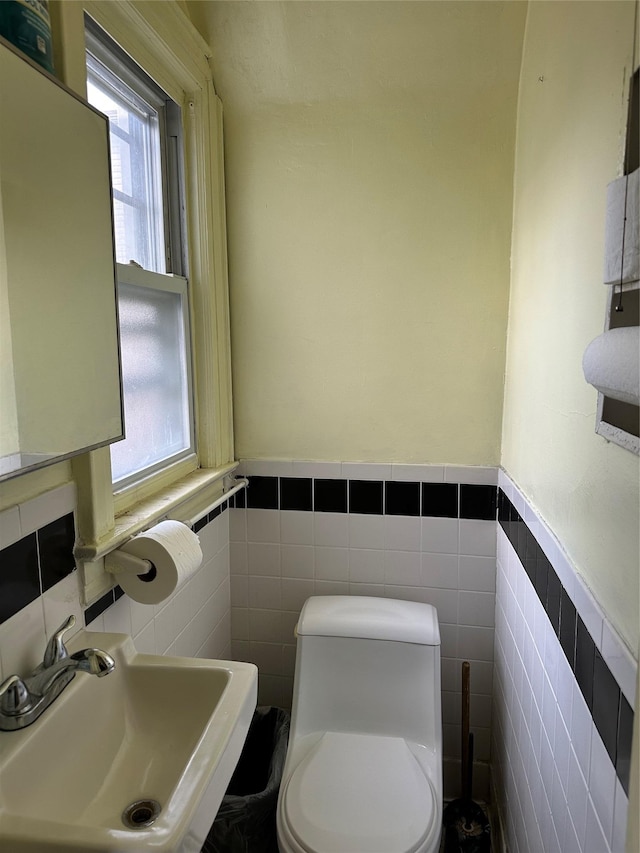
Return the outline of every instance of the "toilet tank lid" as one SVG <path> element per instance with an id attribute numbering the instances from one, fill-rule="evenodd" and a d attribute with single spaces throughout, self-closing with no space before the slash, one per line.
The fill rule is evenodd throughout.
<path id="1" fill-rule="evenodd" d="M 437 611 L 431 604 L 374 597 L 337 595 L 309 597 L 303 606 L 297 626 L 297 635 L 302 636 L 324 636 L 347 637 L 405 642 L 433 646 L 440 646 L 440 638 Z"/>

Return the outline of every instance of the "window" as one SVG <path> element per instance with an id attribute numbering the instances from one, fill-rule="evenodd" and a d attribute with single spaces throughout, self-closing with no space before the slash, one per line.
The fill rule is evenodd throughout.
<path id="1" fill-rule="evenodd" d="M 213 84 L 208 47 L 175 0 L 164 3 L 141 3 L 136 0 L 83 0 L 92 19 L 87 26 L 87 45 L 91 55 L 158 112 L 163 204 L 162 223 L 166 274 L 143 270 L 129 264 L 130 257 L 119 267 L 121 283 L 145 288 L 148 275 L 164 282 L 165 289 L 180 294 L 182 319 L 190 319 L 183 305 L 190 303 L 191 358 L 185 353 L 185 362 L 192 375 L 197 450 L 174 462 L 166 458 L 158 471 L 134 475 L 131 486 L 119 480 L 114 491 L 108 447 L 75 457 L 72 463 L 78 494 L 76 557 L 81 565 L 85 601 L 90 604 L 113 587 L 113 576 L 104 571 L 102 557 L 116 545 L 174 511 L 191 513 L 207 505 L 219 495 L 223 479 L 237 467 L 234 461 L 222 120 L 223 109 Z M 72 33 L 83 26 L 84 3 L 63 3 L 60 10 Z M 100 45 L 94 46 L 91 29 L 95 20 L 98 34 L 107 33 L 119 44 L 109 60 L 100 53 Z M 74 50 L 68 53 L 69 71 L 75 81 L 87 77 L 86 57 Z M 133 67 L 136 77 L 152 85 L 139 92 L 128 75 Z M 173 449 L 174 421 L 161 424 Z M 176 315 L 169 337 L 184 334 Z M 150 96 L 148 88 L 160 93 L 160 105 Z M 152 378 L 156 381 L 165 370 L 159 365 Z M 176 401 L 175 392 L 170 385 L 166 394 Z M 193 404 L 190 390 L 183 399 Z M 140 65 L 153 80 L 140 73 Z"/>
<path id="2" fill-rule="evenodd" d="M 115 246 L 118 284 L 125 423 L 125 439 L 111 446 L 112 481 L 118 492 L 195 453 L 195 442 L 192 397 L 188 285 L 184 272 L 181 186 L 182 182 L 180 108 L 87 17 L 87 100 L 109 117 Z"/>

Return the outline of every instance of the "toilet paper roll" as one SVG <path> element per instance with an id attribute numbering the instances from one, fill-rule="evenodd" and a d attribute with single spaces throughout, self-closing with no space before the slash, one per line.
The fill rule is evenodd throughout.
<path id="1" fill-rule="evenodd" d="M 136 601 L 145 604 L 157 604 L 169 597 L 176 589 L 192 576 L 202 563 L 202 553 L 198 537 L 190 528 L 178 521 L 167 520 L 134 537 L 122 546 L 120 550 L 151 562 L 152 568 L 146 575 L 137 575 L 133 573 L 123 573 L 118 576 L 119 583 L 126 594 Z"/>

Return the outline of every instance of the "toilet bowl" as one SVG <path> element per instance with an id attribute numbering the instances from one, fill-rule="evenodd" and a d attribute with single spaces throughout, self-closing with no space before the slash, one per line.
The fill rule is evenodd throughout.
<path id="1" fill-rule="evenodd" d="M 307 599 L 297 625 L 297 652 L 290 737 L 276 811 L 280 853 L 435 853 L 439 848 L 442 817 L 442 745 L 440 699 L 440 643 L 437 613 L 431 605 L 380 598 L 351 596 L 320 596 Z"/>

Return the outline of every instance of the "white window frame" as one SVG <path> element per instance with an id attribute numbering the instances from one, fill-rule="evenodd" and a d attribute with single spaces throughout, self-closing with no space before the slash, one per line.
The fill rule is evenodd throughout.
<path id="1" fill-rule="evenodd" d="M 182 109 L 185 170 L 186 253 L 188 257 L 197 456 L 171 465 L 149 482 L 142 481 L 125 495 L 113 497 L 108 449 L 94 451 L 74 459 L 73 472 L 79 491 L 77 523 L 79 541 L 75 554 L 83 570 L 85 603 L 90 603 L 111 587 L 114 579 L 104 572 L 103 555 L 178 506 L 190 512 L 221 491 L 223 477 L 235 469 L 233 449 L 230 346 L 222 130 L 222 105 L 215 93 L 209 61 L 210 50 L 186 17 L 178 2 L 138 3 L 128 0 L 86 0 L 81 4 L 61 4 L 65 28 L 84 31 L 83 14 L 85 10 Z M 71 78 L 79 77 L 79 62 L 84 62 L 84 50 L 66 70 Z"/>
<path id="2" fill-rule="evenodd" d="M 110 93 L 116 88 L 115 100 L 122 99 L 119 87 L 120 81 L 131 93 L 134 105 L 137 101 L 157 112 L 157 122 L 154 134 L 158 144 L 157 153 L 149 163 L 146 159 L 148 151 L 140 152 L 145 168 L 151 167 L 152 173 L 144 185 L 154 185 L 153 193 L 160 206 L 158 211 L 162 217 L 162 236 L 154 231 L 155 225 L 148 222 L 148 210 L 144 216 L 152 240 L 147 248 L 154 268 L 141 268 L 138 263 L 144 260 L 133 253 L 135 264 L 124 262 L 116 264 L 118 286 L 125 284 L 179 294 L 186 372 L 184 378 L 184 388 L 187 398 L 187 418 L 188 442 L 186 447 L 113 482 L 116 512 L 130 504 L 129 495 L 135 495 L 140 484 L 152 485 L 157 475 L 161 475 L 167 468 L 183 460 L 191 460 L 197 465 L 191 364 L 192 356 L 187 279 L 179 275 L 186 264 L 181 252 L 173 253 L 172 246 L 180 246 L 183 233 L 181 215 L 184 211 L 181 201 L 183 196 L 179 184 L 178 171 L 182 172 L 179 150 L 173 153 L 177 161 L 169 167 L 169 107 L 173 105 L 166 95 L 131 58 L 123 54 L 106 33 L 96 26 L 91 18 L 87 16 L 85 32 L 87 45 L 87 78 L 92 77 L 99 89 Z M 180 109 L 175 105 L 174 111 L 179 115 Z M 125 434 L 127 408 L 125 400 Z M 130 101 L 127 94 L 124 102 Z"/>

